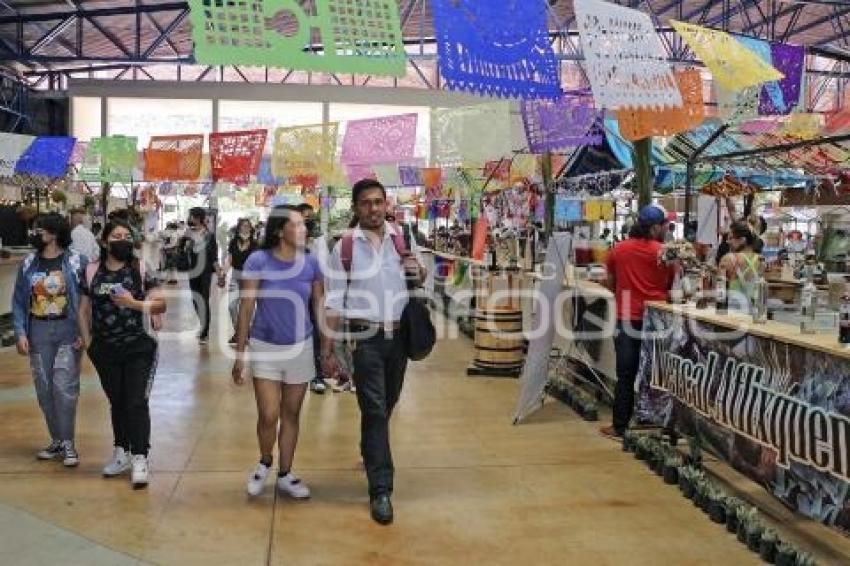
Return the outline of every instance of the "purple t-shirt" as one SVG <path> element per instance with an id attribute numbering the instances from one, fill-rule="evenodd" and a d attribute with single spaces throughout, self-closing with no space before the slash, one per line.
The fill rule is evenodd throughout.
<path id="1" fill-rule="evenodd" d="M 260 250 L 252 253 L 244 264 L 242 279 L 259 281 L 256 312 L 252 324 L 250 336 L 255 339 L 276 345 L 291 345 L 305 341 L 313 335 L 313 329 L 310 313 L 311 306 L 312 284 L 323 279 L 319 263 L 316 257 L 311 254 L 299 254 L 294 261 L 282 261 L 266 250 Z"/>

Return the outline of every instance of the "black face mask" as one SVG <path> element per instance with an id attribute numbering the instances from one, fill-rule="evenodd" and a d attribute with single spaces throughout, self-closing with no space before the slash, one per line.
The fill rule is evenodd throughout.
<path id="1" fill-rule="evenodd" d="M 41 234 L 37 233 L 30 236 L 30 242 L 29 240 L 30 245 L 34 248 L 39 252 L 43 251 L 46 247 L 46 243 L 44 242 Z"/>
<path id="2" fill-rule="evenodd" d="M 123 240 L 121 241 L 115 241 L 109 242 L 108 247 L 109 253 L 117 260 L 126 262 L 131 260 L 133 256 L 133 244 L 129 241 Z"/>

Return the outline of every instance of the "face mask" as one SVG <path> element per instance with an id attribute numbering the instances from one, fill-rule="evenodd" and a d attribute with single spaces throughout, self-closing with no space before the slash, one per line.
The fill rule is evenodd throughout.
<path id="1" fill-rule="evenodd" d="M 30 245 L 36 249 L 39 252 L 43 251 L 47 244 L 44 242 L 40 233 L 36 233 L 38 234 L 33 234 L 30 238 Z"/>
<path id="2" fill-rule="evenodd" d="M 133 246 L 132 242 L 124 240 L 119 241 L 113 241 L 108 244 L 109 253 L 116 259 L 120 261 L 128 261 L 132 259 L 133 251 Z"/>

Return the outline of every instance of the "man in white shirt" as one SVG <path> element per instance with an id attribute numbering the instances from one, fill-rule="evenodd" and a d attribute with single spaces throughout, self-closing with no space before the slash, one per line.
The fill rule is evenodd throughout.
<path id="1" fill-rule="evenodd" d="M 85 212 L 79 209 L 75 209 L 70 212 L 70 224 L 72 228 L 71 235 L 72 242 L 70 246 L 71 250 L 85 257 L 90 261 L 99 261 L 100 258 L 101 248 L 94 234 L 84 225 L 85 217 Z"/>
<path id="2" fill-rule="evenodd" d="M 337 334 L 343 318 L 355 342 L 353 356 L 356 391 L 361 414 L 361 451 L 368 478 L 371 516 L 379 525 L 393 522 L 392 496 L 394 470 L 389 441 L 389 419 L 400 396 L 407 364 L 406 350 L 399 332 L 401 316 L 408 301 L 407 278 L 423 281 L 426 275 L 421 259 L 417 258 L 415 242 L 410 243 L 413 253 L 401 255 L 400 229 L 385 220 L 388 205 L 384 187 L 376 180 L 364 179 L 354 185 L 352 197 L 354 211 L 359 221 L 358 226 L 336 244 L 326 267 L 327 293 L 326 303 L 328 331 L 333 335 Z M 322 342 L 322 361 L 330 375 L 334 363 L 331 338 Z"/>

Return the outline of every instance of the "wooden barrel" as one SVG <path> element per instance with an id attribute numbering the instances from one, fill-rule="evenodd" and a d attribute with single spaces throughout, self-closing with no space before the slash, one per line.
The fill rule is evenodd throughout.
<path id="1" fill-rule="evenodd" d="M 525 354 L 522 311 L 517 309 L 495 309 L 493 310 L 479 310 L 476 315 L 475 336 L 474 342 L 476 353 L 474 361 L 475 366 L 484 370 L 513 371 L 518 371 L 522 366 Z"/>

